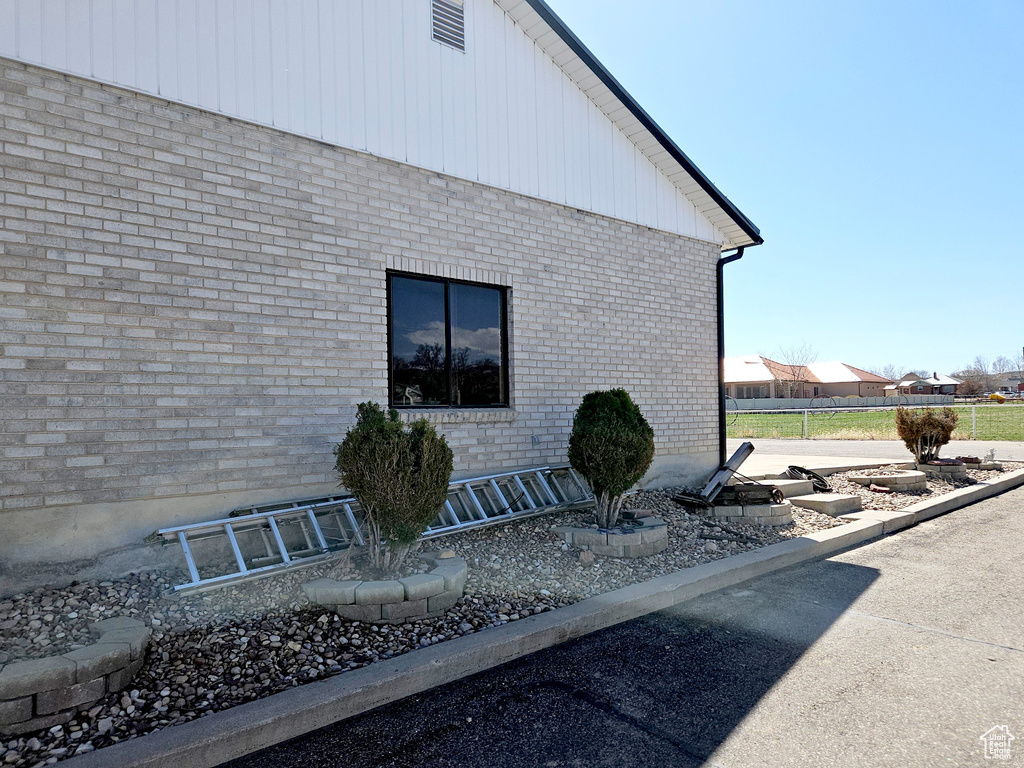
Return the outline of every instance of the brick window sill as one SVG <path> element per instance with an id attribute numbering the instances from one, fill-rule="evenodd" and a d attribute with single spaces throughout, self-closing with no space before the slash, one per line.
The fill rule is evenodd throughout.
<path id="1" fill-rule="evenodd" d="M 513 408 L 457 408 L 419 409 L 397 409 L 401 422 L 406 423 L 421 418 L 425 418 L 433 424 L 494 423 L 511 423 L 516 419 L 517 413 Z"/>

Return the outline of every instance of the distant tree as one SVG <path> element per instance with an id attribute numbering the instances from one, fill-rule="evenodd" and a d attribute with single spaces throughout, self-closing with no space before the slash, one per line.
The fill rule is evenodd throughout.
<path id="1" fill-rule="evenodd" d="M 1001 374 L 1019 369 L 1012 360 L 1008 357 L 1001 355 L 994 360 L 991 370 L 995 374 Z"/>
<path id="2" fill-rule="evenodd" d="M 963 378 L 961 383 L 957 388 L 958 395 L 966 397 L 977 397 L 983 394 L 986 390 L 983 382 L 978 378 Z"/>
<path id="3" fill-rule="evenodd" d="M 412 367 L 417 368 L 426 372 L 431 375 L 437 375 L 444 371 L 445 362 L 444 349 L 442 345 L 438 344 L 419 344 L 412 362 Z"/>
<path id="4" fill-rule="evenodd" d="M 975 396 L 991 391 L 995 388 L 995 378 L 992 373 L 992 367 L 987 359 L 980 355 L 975 357 L 972 364 L 955 373 L 954 377 L 961 380 L 962 384 L 958 389 L 958 394 L 969 396 Z"/>
<path id="5" fill-rule="evenodd" d="M 811 345 L 805 342 L 801 344 L 789 347 L 780 347 L 775 359 L 781 366 L 781 370 L 774 371 L 776 378 L 776 395 L 782 397 L 800 397 L 810 377 L 809 365 L 817 360 L 817 354 Z"/>
<path id="6" fill-rule="evenodd" d="M 870 372 L 894 382 L 898 382 L 902 380 L 902 373 L 905 369 L 890 363 L 884 366 L 878 366 L 868 369 Z"/>

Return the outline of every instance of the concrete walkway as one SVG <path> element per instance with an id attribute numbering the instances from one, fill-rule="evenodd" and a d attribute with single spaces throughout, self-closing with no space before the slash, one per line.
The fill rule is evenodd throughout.
<path id="1" fill-rule="evenodd" d="M 396 703 L 229 764 L 233 768 L 281 766 L 432 766 L 547 767 L 594 766 L 962 766 L 1024 763 L 1024 628 L 1018 605 L 1024 582 L 1019 552 L 1024 535 L 1024 490 L 1016 490 L 840 555 L 784 570 L 535 654 L 505 666 Z M 1004 724 L 1016 738 L 1009 762 L 984 760 L 981 735 Z"/>
<path id="2" fill-rule="evenodd" d="M 752 439 L 756 449 L 751 459 L 757 456 L 786 454 L 823 457 L 859 457 L 865 459 L 878 459 L 908 461 L 912 458 L 902 441 L 849 440 L 759 439 Z M 983 457 L 991 450 L 995 450 L 997 459 L 1024 461 L 1024 441 L 953 441 L 941 450 L 941 456 L 973 455 Z M 727 443 L 730 455 L 744 440 L 730 439 Z"/>

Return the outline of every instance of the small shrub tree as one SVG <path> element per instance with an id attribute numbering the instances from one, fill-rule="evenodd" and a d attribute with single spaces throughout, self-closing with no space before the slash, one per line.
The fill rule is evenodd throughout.
<path id="1" fill-rule="evenodd" d="M 654 433 L 639 409 L 624 389 L 587 393 L 575 413 L 568 454 L 571 465 L 585 477 L 595 494 L 597 525 L 602 528 L 609 528 L 616 524 L 624 493 L 642 478 L 650 466 L 654 453 Z"/>
<path id="2" fill-rule="evenodd" d="M 386 413 L 377 403 L 365 402 L 358 405 L 357 421 L 334 451 L 340 483 L 358 499 L 366 520 L 367 541 L 371 567 L 381 575 L 394 575 L 417 544 L 422 533 L 445 502 L 453 466 L 453 454 L 443 435 L 438 435 L 433 426 L 423 418 L 404 427 L 393 409 Z"/>
<path id="3" fill-rule="evenodd" d="M 911 410 L 900 406 L 896 412 L 896 423 L 897 433 L 914 456 L 918 464 L 924 464 L 938 458 L 940 448 L 949 442 L 958 422 L 958 415 L 952 408 Z"/>

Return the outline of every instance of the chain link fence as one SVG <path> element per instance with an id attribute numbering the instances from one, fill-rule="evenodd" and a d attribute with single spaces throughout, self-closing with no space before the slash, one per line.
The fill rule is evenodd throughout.
<path id="1" fill-rule="evenodd" d="M 742 410 L 730 407 L 727 401 L 726 417 L 727 436 L 731 438 L 805 438 L 864 440 L 898 440 L 895 422 L 895 407 L 877 408 L 822 408 L 755 410 Z M 953 406 L 959 417 L 957 428 L 953 435 L 953 440 L 1024 440 L 1024 403 Z"/>

